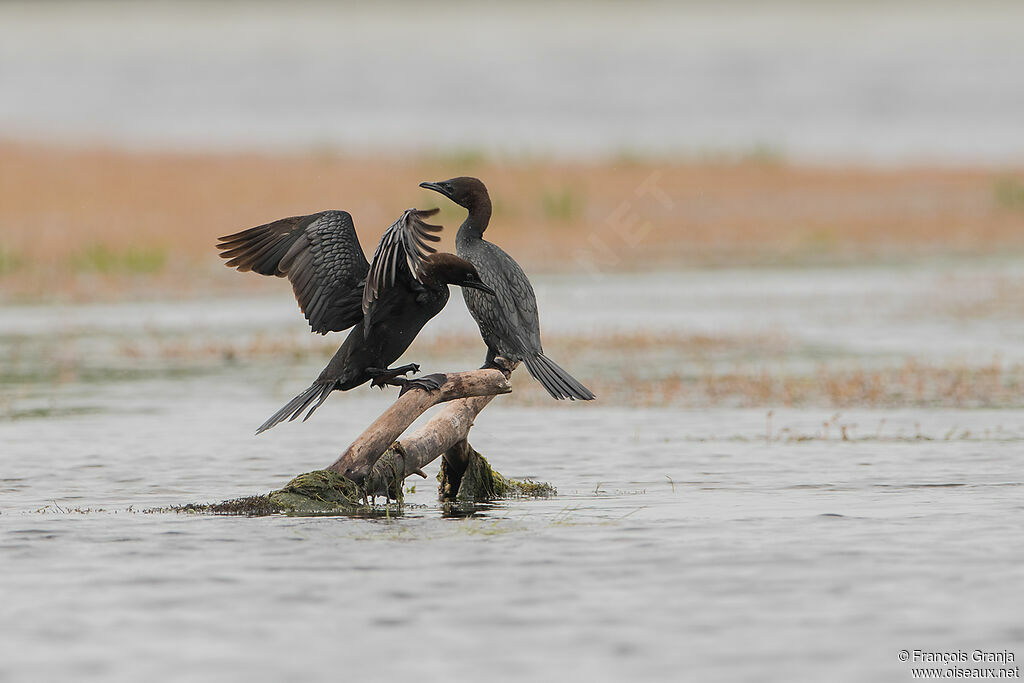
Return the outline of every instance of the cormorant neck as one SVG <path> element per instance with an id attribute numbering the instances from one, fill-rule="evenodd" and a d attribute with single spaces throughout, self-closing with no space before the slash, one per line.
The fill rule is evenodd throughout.
<path id="1" fill-rule="evenodd" d="M 480 235 L 485 231 L 489 223 L 492 211 L 492 205 L 488 196 L 478 197 L 470 211 L 466 220 L 463 224 L 462 229 L 467 229 Z"/>

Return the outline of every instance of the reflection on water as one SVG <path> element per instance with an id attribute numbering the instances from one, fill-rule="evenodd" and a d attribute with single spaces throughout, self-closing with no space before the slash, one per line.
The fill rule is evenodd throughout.
<path id="1" fill-rule="evenodd" d="M 472 442 L 503 474 L 549 481 L 560 490 L 556 498 L 505 502 L 449 518 L 436 506 L 434 481 L 413 479 L 405 513 L 392 519 L 225 518 L 143 513 L 146 508 L 262 493 L 298 473 L 326 465 L 392 398 L 367 389 L 335 396 L 305 425 L 285 424 L 257 438 L 251 432 L 291 389 L 266 360 L 209 363 L 175 374 L 152 372 L 100 383 L 73 380 L 53 390 L 44 379 L 4 385 L 3 401 L 54 412 L 0 420 L 0 581 L 6 609 L 0 627 L 0 680 L 325 680 L 370 675 L 437 681 L 463 672 L 493 680 L 565 678 L 588 680 L 904 680 L 910 673 L 896 658 L 900 648 L 1013 648 L 1023 637 L 1014 595 L 1022 589 L 1020 454 L 1024 432 L 1020 410 L 848 410 L 838 419 L 827 409 L 745 410 L 630 409 L 609 404 L 520 406 L 498 400 L 478 418 Z M 854 302 L 852 279 L 904 292 L 874 317 L 857 318 L 870 304 L 848 308 L 848 327 L 829 338 L 857 337 L 877 323 L 898 341 L 897 310 L 908 325 L 950 326 L 944 314 L 920 315 L 922 294 L 951 274 L 851 270 L 816 276 L 818 304 L 804 294 L 805 273 L 659 275 L 672 302 L 649 313 L 654 325 L 735 325 L 744 306 L 756 321 L 824 335 L 833 306 Z M 139 318 L 130 307 L 72 309 L 51 318 L 44 308 L 0 311 L 11 338 L 47 343 L 48 327 L 72 335 L 79 320 L 92 336 L 81 361 L 108 353 L 110 334 L 188 332 L 189 304 L 166 304 Z M 260 327 L 301 321 L 287 298 L 212 308 Z M 553 338 L 573 306 L 573 284 L 555 279 L 537 283 Z M 608 324 L 628 324 L 637 299 L 612 277 L 601 299 Z M 971 339 L 979 353 L 1004 342 L 985 326 L 967 326 L 934 353 L 958 353 Z M 777 308 L 764 308 L 756 292 L 770 292 Z"/>

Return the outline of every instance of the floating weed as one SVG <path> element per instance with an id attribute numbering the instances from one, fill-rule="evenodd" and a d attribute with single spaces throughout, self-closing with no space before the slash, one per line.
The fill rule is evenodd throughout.
<path id="1" fill-rule="evenodd" d="M 104 513 L 108 510 L 101 508 L 87 508 L 75 507 L 73 508 L 60 506 L 56 501 L 51 501 L 51 503 L 43 506 L 34 511 L 35 514 L 46 514 L 50 513 L 65 514 L 81 514 Z M 135 511 L 128 507 L 127 512 L 133 512 Z"/>
<path id="2" fill-rule="evenodd" d="M 559 511 L 548 524 L 549 527 L 576 526 L 612 526 L 633 515 L 645 509 L 646 506 L 637 507 L 613 519 L 601 519 L 597 520 L 591 519 L 576 519 L 576 513 L 582 509 L 580 506 L 566 507 Z"/>
<path id="3" fill-rule="evenodd" d="M 901 365 L 883 367 L 851 367 L 846 359 L 821 364 L 811 371 L 804 365 L 766 367 L 763 362 L 737 363 L 733 369 L 695 364 L 688 370 L 671 369 L 664 374 L 651 376 L 643 353 L 626 353 L 595 366 L 592 376 L 580 371 L 577 376 L 606 402 L 639 407 L 677 406 L 684 407 L 705 407 L 710 405 L 743 408 L 773 405 L 791 407 L 924 407 L 987 408 L 1024 406 L 1024 364 L 1005 364 L 925 363 L 910 358 Z M 833 419 L 824 426 L 826 430 L 837 429 L 849 439 L 854 436 L 855 424 L 841 424 Z M 517 385 L 512 400 L 522 402 L 533 396 L 531 385 L 524 383 L 522 392 Z M 775 430 L 769 417 L 765 426 L 765 439 L 771 439 Z"/>
<path id="4" fill-rule="evenodd" d="M 613 521 L 620 521 L 625 519 L 647 508 L 643 506 L 634 509 L 622 515 Z"/>
<path id="5" fill-rule="evenodd" d="M 512 479 L 506 478 L 505 482 L 508 487 L 504 497 L 509 498 L 546 498 L 558 495 L 555 487 L 546 482 L 539 482 L 529 478 L 521 479 Z"/>
<path id="6" fill-rule="evenodd" d="M 568 507 L 568 506 L 561 509 L 553 518 L 549 523 L 548 526 L 564 526 L 576 524 L 572 520 L 573 516 L 581 509 L 581 506 L 576 506 Z"/>
<path id="7" fill-rule="evenodd" d="M 464 534 L 478 536 L 496 536 L 521 531 L 525 528 L 518 524 L 513 524 L 503 520 L 483 520 L 476 518 L 470 517 L 462 520 L 458 528 Z"/>
<path id="8" fill-rule="evenodd" d="M 768 439 L 769 443 L 789 444 L 807 442 L 852 443 L 901 443 L 955 441 L 1014 443 L 1024 441 L 1024 436 L 1005 431 L 1002 427 L 997 427 L 994 431 L 986 428 L 979 437 L 969 429 L 962 429 L 958 426 L 953 426 L 937 434 L 930 434 L 923 431 L 919 423 L 914 423 L 912 434 L 907 434 L 902 431 L 887 434 L 882 431 L 887 420 L 882 419 L 875 433 L 861 436 L 853 435 L 852 430 L 856 425 L 839 425 L 840 431 L 837 436 L 826 429 L 813 432 L 803 432 L 796 428 L 786 427 L 778 430 Z M 727 437 L 688 438 L 683 440 L 696 442 L 736 441 L 743 442 L 763 441 L 764 437 L 736 435 Z M 834 419 L 825 423 L 836 424 Z"/>

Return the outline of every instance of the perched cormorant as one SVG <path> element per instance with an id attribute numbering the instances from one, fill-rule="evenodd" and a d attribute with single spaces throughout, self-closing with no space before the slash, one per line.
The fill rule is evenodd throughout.
<path id="1" fill-rule="evenodd" d="M 310 405 L 306 420 L 333 390 L 348 390 L 371 381 L 373 386 L 398 385 L 404 391 L 413 386 L 429 390 L 440 387 L 435 377 L 428 376 L 412 381 L 399 376 L 419 370 L 414 363 L 391 369 L 387 366 L 399 358 L 427 322 L 443 309 L 449 298 L 449 285 L 474 288 L 493 296 L 495 292 L 483 283 L 473 265 L 453 254 L 439 253 L 425 242 L 441 239 L 433 234 L 442 228 L 423 222 L 438 211 L 407 210 L 384 234 L 369 264 L 363 253 L 349 212 L 327 211 L 311 215 L 287 218 L 220 238 L 218 248 L 229 267 L 290 279 L 298 302 L 314 333 L 353 329 L 317 380 L 264 423 L 257 434 L 287 419 L 293 420 Z"/>
<path id="2" fill-rule="evenodd" d="M 440 182 L 423 182 L 420 186 L 440 193 L 469 211 L 457 234 L 456 243 L 458 255 L 474 265 L 483 281 L 497 293 L 495 297 L 485 297 L 464 289 L 463 296 L 488 348 L 485 367 L 499 367 L 494 358 L 499 356 L 514 361 L 523 361 L 531 375 L 556 399 L 572 399 L 591 400 L 595 398 L 593 393 L 543 353 L 535 293 L 527 277 L 517 262 L 498 246 L 482 238 L 489 222 L 492 208 L 486 187 L 480 180 L 470 177 L 458 177 Z"/>

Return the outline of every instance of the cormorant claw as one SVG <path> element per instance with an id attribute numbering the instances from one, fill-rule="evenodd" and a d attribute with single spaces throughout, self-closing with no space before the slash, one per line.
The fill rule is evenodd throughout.
<path id="1" fill-rule="evenodd" d="M 481 369 L 496 369 L 503 373 L 507 377 L 509 377 L 512 371 L 512 363 L 506 358 L 500 356 L 496 356 L 492 358 L 490 356 L 481 367 Z"/>
<path id="2" fill-rule="evenodd" d="M 435 373 L 433 374 L 424 376 L 416 379 L 406 380 L 400 380 L 402 388 L 398 396 L 400 396 L 410 389 L 420 389 L 429 393 L 440 389 L 446 380 L 446 375 L 443 373 Z"/>
<path id="3" fill-rule="evenodd" d="M 398 381 L 400 377 L 410 373 L 418 373 L 420 366 L 415 363 L 410 363 L 397 368 L 385 369 L 370 367 L 366 368 L 366 372 L 371 376 L 371 387 L 383 388 L 390 385 L 402 386 L 405 380 Z"/>

